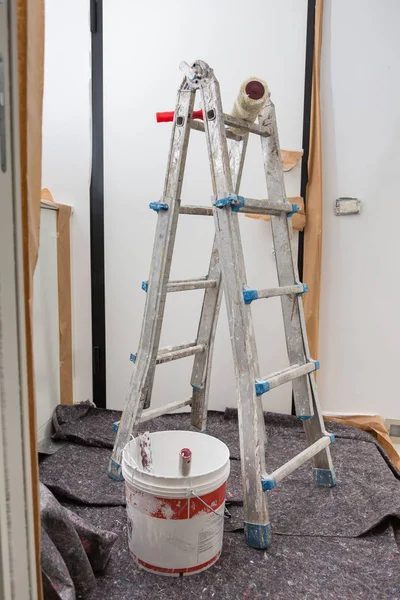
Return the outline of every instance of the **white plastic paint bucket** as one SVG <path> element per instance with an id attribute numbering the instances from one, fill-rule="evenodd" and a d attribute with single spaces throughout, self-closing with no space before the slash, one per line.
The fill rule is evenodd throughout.
<path id="1" fill-rule="evenodd" d="M 143 568 L 156 573 L 175 576 L 193 574 L 206 569 L 218 560 L 222 547 L 226 482 L 230 472 L 229 451 L 226 445 L 218 439 L 205 434 L 186 431 L 151 432 L 150 439 L 153 458 L 153 467 L 151 472 L 144 471 L 141 467 L 139 442 L 137 437 L 127 444 L 123 452 L 122 471 L 126 484 L 129 548 L 135 562 Z M 179 466 L 181 448 L 188 448 L 193 452 L 190 473 L 187 477 L 180 475 Z"/>

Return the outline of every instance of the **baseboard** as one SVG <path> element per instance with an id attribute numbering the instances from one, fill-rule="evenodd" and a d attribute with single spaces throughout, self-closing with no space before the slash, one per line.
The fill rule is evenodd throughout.
<path id="1" fill-rule="evenodd" d="M 380 416 L 380 415 L 372 413 L 365 413 L 353 411 L 351 412 L 334 412 L 326 411 L 322 410 L 323 416 L 330 417 L 328 416 L 335 417 L 340 417 L 361 416 Z"/>

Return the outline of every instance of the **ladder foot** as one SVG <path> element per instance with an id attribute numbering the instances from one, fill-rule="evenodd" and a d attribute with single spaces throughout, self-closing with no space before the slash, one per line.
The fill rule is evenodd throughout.
<path id="1" fill-rule="evenodd" d="M 264 525 L 247 523 L 245 521 L 244 528 L 246 541 L 248 545 L 254 548 L 260 549 L 264 549 L 269 548 L 272 542 L 272 531 L 270 522 Z"/>
<path id="2" fill-rule="evenodd" d="M 118 432 L 120 421 L 116 422 L 114 422 L 112 426 L 112 428 L 114 432 Z"/>
<path id="3" fill-rule="evenodd" d="M 112 459 L 110 459 L 110 461 L 108 471 L 108 476 L 112 479 L 116 481 L 121 481 L 123 480 L 122 469 L 121 465 Z"/>
<path id="4" fill-rule="evenodd" d="M 313 468 L 313 474 L 316 485 L 323 487 L 334 487 L 336 484 L 336 475 L 333 466 L 331 469 Z"/>

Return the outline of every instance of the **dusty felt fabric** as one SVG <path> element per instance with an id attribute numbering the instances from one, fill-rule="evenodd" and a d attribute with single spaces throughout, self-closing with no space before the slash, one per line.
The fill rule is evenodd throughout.
<path id="1" fill-rule="evenodd" d="M 310 469 L 304 466 L 301 478 L 294 474 L 269 494 L 274 541 L 269 551 L 259 551 L 249 548 L 244 541 L 237 415 L 235 411 L 209 414 L 207 433 L 220 437 L 230 448 L 232 459 L 227 498 L 232 518 L 225 521 L 224 543 L 221 558 L 211 569 L 193 577 L 173 578 L 157 576 L 138 569 L 131 558 L 127 544 L 126 510 L 123 504 L 123 484 L 104 479 L 114 435 L 109 432 L 118 415 L 90 407 L 82 417 L 80 436 L 86 428 L 86 441 L 98 439 L 97 447 L 85 447 L 69 444 L 41 462 L 42 477 L 49 478 L 63 496 L 63 505 L 97 528 L 115 532 L 118 536 L 105 570 L 96 577 L 96 588 L 88 595 L 88 600 L 153 600 L 155 593 L 158 600 L 254 599 L 334 599 L 338 598 L 395 600 L 400 597 L 400 521 L 387 515 L 397 504 L 399 496 L 398 480 L 373 437 L 362 431 L 336 424 L 329 428 L 338 438 L 332 450 L 339 483 L 335 490 L 320 490 L 313 485 Z M 266 414 L 266 426 L 268 438 L 267 458 L 272 468 L 303 447 L 305 442 L 301 426 L 294 417 Z M 188 414 L 166 416 L 147 424 L 153 429 L 190 429 Z M 359 534 L 382 517 L 384 521 L 364 535 Z M 382 511 L 378 499 L 383 497 L 388 506 Z M 371 495 L 376 498 L 370 513 L 368 505 Z M 121 501 L 119 506 L 106 505 L 110 496 L 113 502 Z M 100 439 L 99 431 L 106 431 L 107 439 Z M 86 498 L 86 504 L 78 503 L 76 498 Z M 376 479 L 378 472 L 383 473 L 381 481 Z M 66 422 L 66 428 L 71 427 L 70 417 Z M 335 508 L 332 493 L 337 493 Z M 356 505 L 362 500 L 361 509 Z"/>
<path id="2" fill-rule="evenodd" d="M 45 600 L 76 600 L 75 587 L 66 564 L 62 556 L 43 526 L 41 532 L 41 563 L 43 590 Z M 93 589 L 93 580 L 90 585 L 87 590 Z"/>
<path id="3" fill-rule="evenodd" d="M 46 486 L 41 484 L 40 489 L 42 534 L 41 551 L 41 565 L 43 577 L 43 587 L 46 600 L 51 600 L 55 598 L 61 600 L 75 600 L 75 598 L 86 598 L 95 586 L 95 572 L 104 570 L 109 559 L 112 547 L 118 537 L 115 533 L 97 528 L 76 514 L 61 505 Z"/>
<path id="4" fill-rule="evenodd" d="M 375 439 L 366 432 L 340 424 L 328 423 L 329 430 L 335 433 L 337 440 L 331 449 L 338 480 L 337 487 L 330 489 L 315 487 L 309 463 L 305 465 L 283 480 L 275 489 L 267 493 L 274 532 L 287 535 L 356 537 L 365 533 L 390 516 L 400 517 L 400 482 L 395 471 Z M 100 411 L 89 406 L 84 415 L 79 417 L 80 436 L 86 436 L 86 442 L 99 438 L 99 445 L 109 444 L 109 448 L 68 444 L 55 454 L 43 459 L 40 466 L 41 480 L 58 496 L 90 505 L 121 506 L 125 505 L 124 482 L 115 482 L 107 477 L 107 467 L 115 432 L 111 437 L 112 425 L 116 416 L 115 411 Z M 225 523 L 227 531 L 243 528 L 243 500 L 241 479 L 237 412 L 229 409 L 223 413 L 211 412 L 208 418 L 207 433 L 219 438 L 227 444 L 231 453 L 231 473 L 227 487 L 227 504 L 233 518 Z M 266 459 L 268 472 L 272 471 L 306 447 L 305 438 L 301 424 L 295 417 L 266 413 L 267 446 Z M 190 429 L 189 414 L 164 416 L 145 424 L 152 432 L 161 429 Z M 68 418 L 66 428 L 71 427 L 72 419 Z M 74 407 L 62 407 L 64 413 L 67 408 L 72 413 Z M 107 432 L 104 438 L 100 440 L 100 432 Z M 64 438 L 70 435 L 63 431 Z M 82 406 L 78 410 L 84 412 Z"/>
<path id="5" fill-rule="evenodd" d="M 112 448 L 115 440 L 115 433 L 112 428 L 113 422 L 119 420 L 121 416 L 121 412 L 101 409 L 96 408 L 91 402 L 88 401 L 70 406 L 62 405 L 57 406 L 53 415 L 53 423 L 55 431 L 52 437 L 57 440 L 66 440 L 84 445 Z"/>
<path id="6" fill-rule="evenodd" d="M 80 444 L 99 447 L 113 448 L 116 435 L 112 427 L 114 423 L 120 421 L 122 411 L 99 409 L 89 402 L 69 406 L 57 406 L 52 420 L 55 427 L 54 439 L 74 442 Z M 227 408 L 224 413 L 217 411 L 208 411 L 207 433 L 219 438 L 229 446 L 231 458 L 240 459 L 239 436 L 237 422 L 237 408 Z M 326 427 L 338 438 L 365 441 L 375 445 L 393 472 L 400 478 L 400 472 L 395 468 L 385 450 L 372 434 L 354 427 L 329 421 L 327 417 Z M 289 435 L 304 436 L 301 422 L 294 416 L 266 412 L 265 417 L 267 436 L 271 433 L 276 432 Z M 187 412 L 176 415 L 165 415 L 143 425 L 140 430 L 158 431 L 163 430 L 194 430 L 190 423 L 190 416 Z M 230 425 L 229 421 L 235 421 L 235 426 Z"/>
<path id="7" fill-rule="evenodd" d="M 400 469 L 400 457 L 389 435 L 383 420 L 379 415 L 362 416 L 353 415 L 355 416 L 337 417 L 324 417 L 324 419 L 353 426 L 365 431 L 371 432 L 385 451 L 394 467 L 399 471 Z"/>
<path id="8" fill-rule="evenodd" d="M 333 538 L 275 535 L 273 544 L 268 551 L 260 551 L 247 547 L 242 532 L 234 533 L 225 532 L 222 556 L 212 568 L 196 576 L 177 578 L 164 577 L 146 572 L 136 567 L 128 551 L 125 511 L 122 507 L 94 507 L 68 504 L 69 508 L 98 527 L 103 527 L 118 533 L 118 538 L 112 550 L 110 560 L 105 571 L 96 578 L 97 585 L 89 597 L 90 600 L 141 600 L 152 599 L 156 596 L 158 600 L 208 600 L 215 598 L 222 600 L 244 599 L 249 600 L 305 600 L 343 599 L 362 600 L 395 600 L 400 598 L 400 556 L 393 524 L 390 522 L 359 538 Z"/>

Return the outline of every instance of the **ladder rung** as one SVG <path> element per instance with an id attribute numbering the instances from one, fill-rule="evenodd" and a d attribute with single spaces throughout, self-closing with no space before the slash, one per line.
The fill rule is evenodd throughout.
<path id="1" fill-rule="evenodd" d="M 179 409 L 185 406 L 188 406 L 192 404 L 192 397 L 183 400 L 170 403 L 165 405 L 158 408 L 144 410 L 141 417 L 140 422 L 142 423 L 150 420 L 157 417 Z"/>
<path id="2" fill-rule="evenodd" d="M 264 379 L 265 378 L 256 379 L 255 381 L 256 395 L 259 396 L 274 388 L 284 384 L 297 378 L 308 374 L 318 369 L 319 365 L 319 361 L 311 361 L 301 365 L 293 365 L 281 371 L 274 373 Z"/>
<path id="3" fill-rule="evenodd" d="M 171 352 L 171 351 L 182 350 L 180 349 L 192 348 L 195 344 L 196 346 L 196 341 L 192 341 L 180 345 L 174 346 L 168 346 L 161 348 L 159 348 L 158 353 L 158 355 Z"/>
<path id="4" fill-rule="evenodd" d="M 205 127 L 203 122 L 195 120 L 191 120 L 190 125 L 191 129 L 204 132 L 205 131 Z M 228 129 L 225 130 L 226 136 L 228 139 L 232 139 L 236 141 L 241 141 L 243 138 L 243 136 L 238 135 L 234 133 Z"/>
<path id="5" fill-rule="evenodd" d="M 212 207 L 208 207 L 189 205 L 183 205 L 182 207 L 181 205 L 179 210 L 180 214 L 197 215 L 209 216 L 213 216 L 213 211 Z"/>
<path id="6" fill-rule="evenodd" d="M 170 403 L 158 408 L 144 410 L 140 419 L 140 423 L 143 423 L 155 418 L 174 411 L 184 407 L 192 404 L 192 398 L 190 397 L 183 400 Z M 118 431 L 120 421 L 113 423 L 113 430 Z"/>
<path id="7" fill-rule="evenodd" d="M 206 277 L 200 277 L 200 278 L 188 280 L 180 280 L 172 281 L 167 284 L 167 292 L 174 292 L 192 290 L 201 289 L 212 288 L 217 286 L 217 280 L 209 279 Z"/>
<path id="8" fill-rule="evenodd" d="M 177 346 L 173 346 L 165 347 L 160 349 L 156 360 L 156 364 L 161 364 L 196 354 L 204 352 L 205 348 L 205 344 L 196 344 L 196 342 L 190 342 L 190 343 Z"/>
<path id="9" fill-rule="evenodd" d="M 232 126 L 238 129 L 242 129 L 248 132 L 265 137 L 270 137 L 270 131 L 266 128 L 259 125 L 255 123 L 251 123 L 242 119 L 234 117 L 228 114 L 224 114 L 224 121 L 226 125 L 232 127 Z"/>
<path id="10" fill-rule="evenodd" d="M 264 491 L 272 489 L 276 486 L 276 484 L 284 478 L 332 443 L 335 439 L 333 434 L 325 434 L 325 435 L 289 461 L 269 475 L 262 478 L 261 482 Z"/>
<path id="11" fill-rule="evenodd" d="M 185 291 L 191 290 L 212 288 L 217 286 L 217 280 L 209 279 L 205 276 L 194 279 L 186 280 L 179 280 L 171 281 L 167 283 L 167 292 L 172 293 L 172 292 Z M 143 281 L 141 287 L 146 293 L 148 290 L 148 281 Z"/>
<path id="12" fill-rule="evenodd" d="M 271 132 L 266 128 L 259 125 L 253 122 L 253 123 L 247 121 L 224 113 L 224 123 L 230 127 L 234 127 L 238 129 L 241 129 L 247 132 L 262 136 L 269 137 Z M 195 130 L 205 132 L 205 126 L 203 122 L 196 120 L 191 119 L 190 123 L 190 127 Z M 236 140 L 237 141 L 241 141 L 243 138 L 243 136 L 234 133 L 228 129 L 225 130 L 227 138 Z"/>
<path id="13" fill-rule="evenodd" d="M 238 212 L 252 214 L 263 214 L 275 216 L 278 216 L 285 212 L 289 216 L 299 211 L 299 206 L 291 203 L 285 200 L 281 202 L 276 202 L 265 199 L 257 199 L 247 198 L 234 194 L 230 194 L 229 196 L 216 200 L 213 205 L 219 208 L 223 208 L 230 205 L 234 212 Z"/>
<path id="14" fill-rule="evenodd" d="M 307 284 L 299 283 L 294 285 L 259 290 L 247 288 L 243 289 L 243 297 L 245 304 L 250 304 L 254 300 L 279 296 L 296 294 L 298 297 L 309 290 Z"/>

